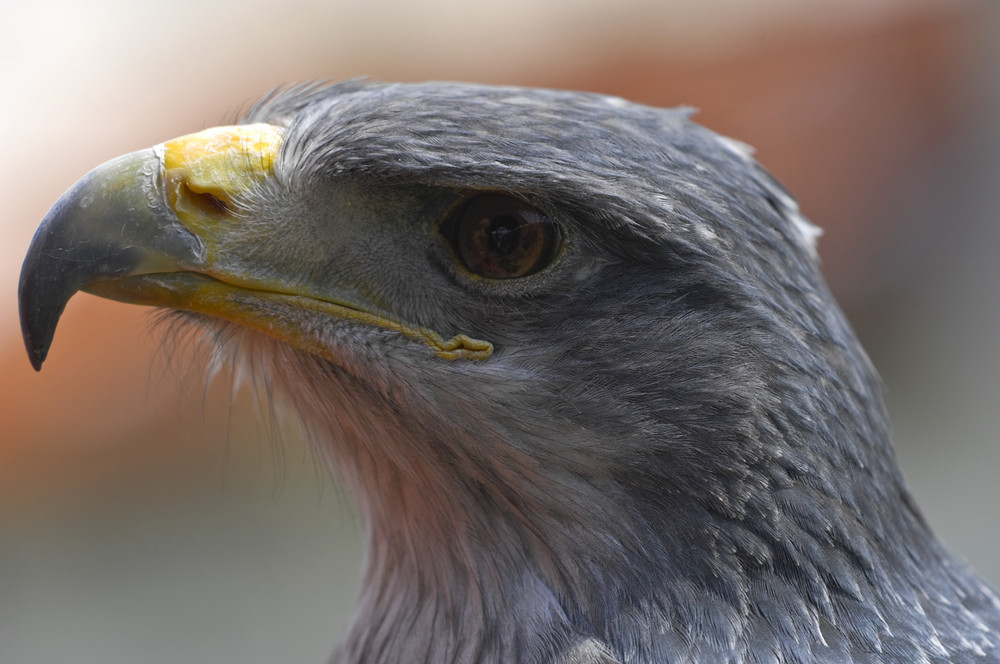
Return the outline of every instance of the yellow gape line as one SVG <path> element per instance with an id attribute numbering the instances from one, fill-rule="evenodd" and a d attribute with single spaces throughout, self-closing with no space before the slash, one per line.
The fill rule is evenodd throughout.
<path id="1" fill-rule="evenodd" d="M 491 342 L 475 339 L 464 334 L 457 335 L 447 340 L 443 340 L 440 336 L 435 333 L 433 338 L 429 338 L 428 342 L 436 349 L 436 354 L 445 359 L 462 359 L 485 360 L 492 354 L 494 348 Z"/>

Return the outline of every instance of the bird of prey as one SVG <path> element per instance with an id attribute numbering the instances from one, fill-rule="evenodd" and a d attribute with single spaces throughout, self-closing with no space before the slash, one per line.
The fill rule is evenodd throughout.
<path id="1" fill-rule="evenodd" d="M 287 396 L 316 446 L 356 495 L 367 531 L 366 569 L 355 616 L 332 661 L 339 663 L 590 664 L 874 662 L 878 663 L 1000 662 L 1000 598 L 934 537 L 908 492 L 893 456 L 878 378 L 818 272 L 813 228 L 787 192 L 751 156 L 748 147 L 692 123 L 689 110 L 652 108 L 597 94 L 456 84 L 387 84 L 358 80 L 285 88 L 257 103 L 237 124 L 203 131 L 109 161 L 84 177 L 57 202 L 36 233 L 19 282 L 22 325 L 30 360 L 40 368 L 64 305 L 76 291 L 174 310 L 226 358 L 251 365 Z"/>

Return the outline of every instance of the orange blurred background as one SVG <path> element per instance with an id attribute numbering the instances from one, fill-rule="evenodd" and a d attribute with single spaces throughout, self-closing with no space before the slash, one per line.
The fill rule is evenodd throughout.
<path id="1" fill-rule="evenodd" d="M 994 478 L 1000 465 L 1000 260 L 1000 66 L 1000 10 L 996 3 L 955 0 L 853 0 L 816 6 L 791 0 L 533 2 L 514 0 L 495 10 L 450 0 L 421 3 L 178 0 L 167 5 L 110 0 L 42 2 L 0 5 L 0 74 L 4 157 L 0 162 L 0 636 L 1 662 L 325 661 L 349 615 L 360 564 L 360 534 L 349 505 L 291 433 L 276 436 L 242 391 L 233 398 L 225 375 L 206 388 L 204 374 L 186 345 L 178 349 L 153 328 L 148 311 L 79 294 L 67 308 L 43 373 L 33 372 L 21 346 L 16 303 L 16 278 L 33 230 L 57 197 L 86 171 L 111 157 L 222 122 L 273 86 L 285 82 L 367 75 L 386 80 L 449 79 L 596 90 L 656 105 L 696 105 L 702 124 L 756 146 L 758 156 L 798 197 L 805 214 L 826 230 L 819 247 L 831 283 L 886 380 L 898 454 L 914 493 L 939 535 L 996 582 L 1000 582 L 1000 483 Z"/>

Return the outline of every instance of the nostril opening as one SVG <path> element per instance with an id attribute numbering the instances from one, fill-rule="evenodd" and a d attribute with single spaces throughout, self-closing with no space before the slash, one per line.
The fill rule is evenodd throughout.
<path id="1" fill-rule="evenodd" d="M 231 213 L 230 207 L 226 200 L 214 194 L 207 192 L 199 192 L 195 191 L 188 186 L 185 186 L 186 198 L 197 208 L 203 212 L 212 215 L 223 215 Z"/>

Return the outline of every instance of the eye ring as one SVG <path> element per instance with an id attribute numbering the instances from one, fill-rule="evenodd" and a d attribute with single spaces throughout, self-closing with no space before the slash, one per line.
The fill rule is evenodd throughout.
<path id="1" fill-rule="evenodd" d="M 537 273 L 549 265 L 556 256 L 561 242 L 557 224 L 545 214 L 521 199 L 501 194 L 484 194 L 471 199 L 459 207 L 448 223 L 446 234 L 462 264 L 471 274 L 490 279 L 515 279 Z"/>

